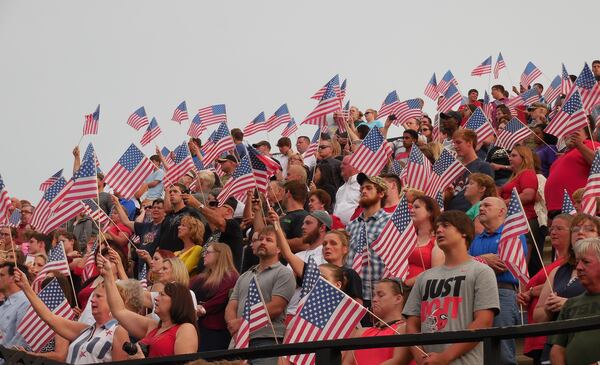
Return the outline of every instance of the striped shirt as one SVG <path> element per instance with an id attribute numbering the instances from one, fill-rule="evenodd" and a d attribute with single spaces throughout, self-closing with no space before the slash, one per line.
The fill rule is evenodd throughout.
<path id="1" fill-rule="evenodd" d="M 70 344 L 67 356 L 67 362 L 71 364 L 84 364 L 110 362 L 112 361 L 112 344 L 115 331 L 118 324 L 117 319 L 111 319 L 98 328 L 94 325 L 87 328 L 80 333 L 79 337 Z"/>

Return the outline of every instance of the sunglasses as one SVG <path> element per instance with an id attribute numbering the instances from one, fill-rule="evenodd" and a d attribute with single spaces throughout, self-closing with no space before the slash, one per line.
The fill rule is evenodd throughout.
<path id="1" fill-rule="evenodd" d="M 320 144 L 319 149 L 324 149 L 329 148 L 332 146 L 326 145 L 321 145 Z"/>
<path id="2" fill-rule="evenodd" d="M 218 205 L 218 201 L 209 201 L 208 204 L 211 207 L 217 207 Z"/>
<path id="3" fill-rule="evenodd" d="M 422 132 L 431 130 L 428 128 L 422 128 L 421 130 Z"/>

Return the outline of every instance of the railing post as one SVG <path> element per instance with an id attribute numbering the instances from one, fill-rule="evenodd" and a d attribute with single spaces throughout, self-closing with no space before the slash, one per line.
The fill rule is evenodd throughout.
<path id="1" fill-rule="evenodd" d="M 501 365 L 501 351 L 500 340 L 496 338 L 486 338 L 483 340 L 484 344 L 484 365 Z"/>
<path id="2" fill-rule="evenodd" d="M 336 348 L 323 348 L 315 351 L 316 358 L 315 365 L 341 365 L 341 351 Z"/>

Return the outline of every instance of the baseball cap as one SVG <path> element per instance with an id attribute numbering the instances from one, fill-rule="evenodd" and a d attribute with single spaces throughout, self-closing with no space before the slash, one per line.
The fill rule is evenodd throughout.
<path id="1" fill-rule="evenodd" d="M 444 119 L 448 119 L 453 118 L 460 124 L 462 121 L 462 115 L 460 112 L 456 111 L 449 111 L 445 113 L 440 113 L 440 118 Z"/>
<path id="2" fill-rule="evenodd" d="M 271 146 L 269 142 L 264 140 L 262 140 L 257 143 L 252 145 L 255 148 L 257 148 L 261 146 L 267 146 L 270 150 L 271 148 Z"/>
<path id="3" fill-rule="evenodd" d="M 220 158 L 217 159 L 217 162 L 221 163 L 229 161 L 236 163 L 238 162 L 234 155 L 229 154 L 224 157 Z"/>
<path id="4" fill-rule="evenodd" d="M 368 181 L 378 186 L 384 190 L 384 191 L 388 191 L 388 186 L 384 179 L 378 176 L 370 176 L 370 177 L 363 173 L 359 173 L 357 176 L 357 181 L 361 186 L 364 182 Z"/>
<path id="5" fill-rule="evenodd" d="M 223 205 L 227 205 L 229 206 L 235 211 L 237 207 L 238 203 L 238 202 L 235 198 L 231 197 L 230 196 L 223 204 Z"/>
<path id="6" fill-rule="evenodd" d="M 319 221 L 327 227 L 327 229 L 331 229 L 332 223 L 332 219 L 328 212 L 321 210 L 316 210 L 308 214 L 313 217 Z"/>

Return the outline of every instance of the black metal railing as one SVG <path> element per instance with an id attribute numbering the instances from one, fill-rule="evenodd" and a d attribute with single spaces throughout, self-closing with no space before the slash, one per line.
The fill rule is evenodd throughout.
<path id="1" fill-rule="evenodd" d="M 147 365 L 156 364 L 181 364 L 198 359 L 213 360 L 254 359 L 308 353 L 316 353 L 316 365 L 333 365 L 341 363 L 341 352 L 349 350 L 452 343 L 469 342 L 484 342 L 484 364 L 489 365 L 499 364 L 500 358 L 500 340 L 586 331 L 600 329 L 600 316 L 578 319 L 520 326 L 474 330 L 446 332 L 430 334 L 401 335 L 346 339 L 271 346 L 256 348 L 198 353 L 169 357 L 127 361 L 127 364 Z M 0 346 L 0 355 L 6 360 L 6 364 L 26 364 L 51 365 L 64 363 L 36 357 Z M 126 362 L 115 362 L 112 364 L 123 364 Z"/>

